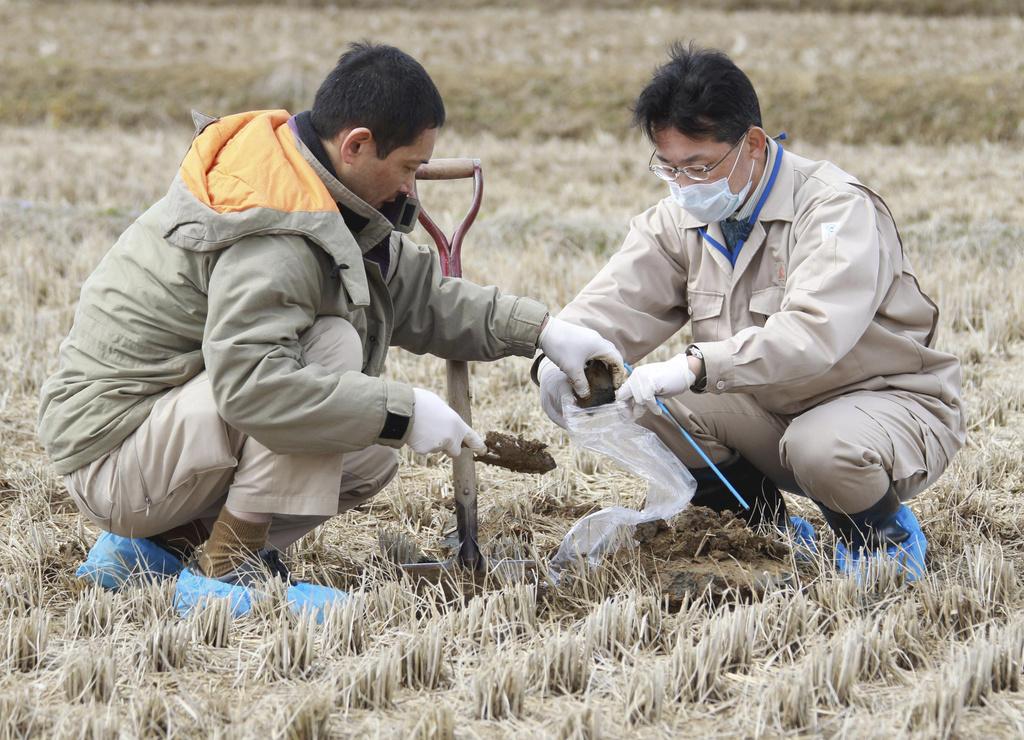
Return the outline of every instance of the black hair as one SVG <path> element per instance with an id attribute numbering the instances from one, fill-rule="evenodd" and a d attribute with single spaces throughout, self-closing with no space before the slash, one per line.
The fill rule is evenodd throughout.
<path id="1" fill-rule="evenodd" d="M 317 90 L 311 114 L 311 124 L 321 138 L 330 139 L 347 128 L 366 127 L 373 133 L 379 157 L 384 158 L 394 149 L 412 144 L 424 130 L 441 127 L 445 120 L 444 104 L 435 84 L 421 64 L 406 53 L 394 47 L 365 41 L 351 44 Z"/>
<path id="2" fill-rule="evenodd" d="M 721 142 L 737 143 L 751 126 L 761 126 L 761 113 L 757 95 L 750 80 L 724 52 L 698 48 L 691 41 L 687 46 L 677 41 L 669 49 L 669 61 L 656 69 L 651 80 L 639 95 L 633 109 L 633 124 L 640 127 L 652 142 L 657 131 L 671 127 L 693 139 L 714 139 Z"/>

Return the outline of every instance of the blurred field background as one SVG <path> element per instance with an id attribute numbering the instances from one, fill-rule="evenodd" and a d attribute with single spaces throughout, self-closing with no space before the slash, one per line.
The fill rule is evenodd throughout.
<path id="1" fill-rule="evenodd" d="M 1024 9 L 1020 0 L 767 0 L 660 6 L 651 2 L 525 3 L 506 8 L 482 2 L 384 2 L 347 4 L 0 3 L 0 728 L 0 736 L 114 737 L 513 736 L 1020 736 L 1023 732 L 1024 593 L 1018 577 L 1024 565 L 1024 385 L 1021 380 L 1024 349 L 1024 150 Z M 81 282 L 131 220 L 164 192 L 191 138 L 190 107 L 215 115 L 271 106 L 301 111 L 347 42 L 365 38 L 396 44 L 420 59 L 439 85 L 450 113 L 436 155 L 481 157 L 487 183 L 484 210 L 467 243 L 466 275 L 562 306 L 622 240 L 630 218 L 666 194 L 645 168 L 651 149 L 629 125 L 628 106 L 672 40 L 691 39 L 729 52 L 759 88 L 767 130 L 789 132 L 788 147 L 806 156 L 831 159 L 883 194 L 894 212 L 922 284 L 943 310 L 939 344 L 962 356 L 972 439 L 943 478 L 913 504 L 931 540 L 930 578 L 909 588 L 839 579 L 824 569 L 794 589 L 748 603 L 696 603 L 668 611 L 630 558 L 541 602 L 530 588 L 490 592 L 463 607 L 403 589 L 376 558 L 378 530 L 406 532 L 434 555 L 453 525 L 446 463 L 408 455 L 399 479 L 369 507 L 334 520 L 290 558 L 297 573 L 358 592 L 324 629 L 291 619 L 274 608 L 228 627 L 213 612 L 185 622 L 171 615 L 167 587 L 137 588 L 113 598 L 78 585 L 72 573 L 96 535 L 77 515 L 34 438 L 36 394 L 70 325 Z M 536 480 L 481 469 L 481 526 L 490 549 L 548 557 L 573 519 L 599 505 L 641 503 L 641 486 L 591 455 L 574 450 L 540 412 L 524 359 L 473 368 L 476 425 L 550 441 L 561 470 Z M 468 187 L 432 183 L 421 190 L 424 202 L 442 223 L 453 224 L 468 203 Z M 442 392 L 443 363 L 395 351 L 388 373 Z"/>

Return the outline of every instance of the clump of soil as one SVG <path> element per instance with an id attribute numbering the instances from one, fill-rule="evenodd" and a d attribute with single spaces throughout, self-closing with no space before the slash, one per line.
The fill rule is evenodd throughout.
<path id="1" fill-rule="evenodd" d="M 717 512 L 704 507 L 690 507 L 672 520 L 655 522 L 638 526 L 635 533 L 642 565 L 672 604 L 679 604 L 685 600 L 705 593 L 716 599 L 731 591 L 752 595 L 782 586 L 792 578 L 787 546 L 771 536 L 754 531 L 730 512 Z"/>
<path id="2" fill-rule="evenodd" d="M 515 472 L 543 474 L 555 469 L 556 464 L 552 456 L 547 451 L 547 445 L 541 442 L 490 430 L 486 436 L 485 442 L 489 453 L 475 457 L 476 461 L 505 468 Z"/>
<path id="3" fill-rule="evenodd" d="M 590 408 L 614 402 L 616 390 L 611 370 L 606 363 L 599 360 L 591 360 L 586 363 L 584 370 L 586 379 L 590 388 L 590 396 L 583 398 L 577 397 L 577 403 L 582 408 Z"/>

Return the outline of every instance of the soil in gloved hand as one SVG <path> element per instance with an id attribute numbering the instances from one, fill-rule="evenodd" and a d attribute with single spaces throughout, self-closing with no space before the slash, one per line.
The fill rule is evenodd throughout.
<path id="1" fill-rule="evenodd" d="M 585 363 L 585 376 L 590 388 L 590 396 L 583 398 L 577 397 L 577 404 L 582 408 L 590 408 L 615 402 L 616 389 L 611 369 L 607 364 L 599 360 L 592 360 Z"/>
<path id="2" fill-rule="evenodd" d="M 485 443 L 488 450 L 487 454 L 475 457 L 476 461 L 505 468 L 515 472 L 538 474 L 543 474 L 555 469 L 556 464 L 552 456 L 547 451 L 547 445 L 541 442 L 494 431 L 489 431 L 486 436 Z"/>

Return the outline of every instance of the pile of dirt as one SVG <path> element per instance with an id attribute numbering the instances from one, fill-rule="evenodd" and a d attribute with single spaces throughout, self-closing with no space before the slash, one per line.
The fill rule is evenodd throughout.
<path id="1" fill-rule="evenodd" d="M 552 456 L 547 451 L 547 445 L 537 440 L 531 440 L 491 430 L 486 436 L 485 443 L 489 453 L 475 457 L 476 461 L 505 468 L 515 472 L 543 474 L 555 469 L 556 464 Z"/>
<path id="2" fill-rule="evenodd" d="M 730 512 L 716 512 L 704 507 L 690 507 L 670 521 L 660 521 L 638 526 L 635 534 L 643 567 L 671 604 L 679 604 L 688 599 L 704 594 L 719 598 L 729 591 L 752 595 L 782 586 L 793 578 L 786 545 L 769 534 L 753 531 Z"/>

